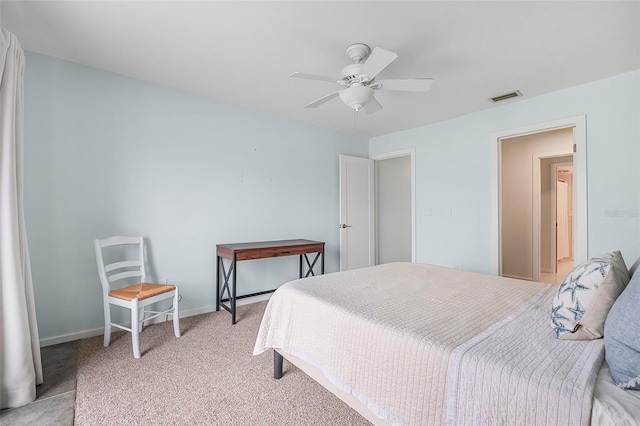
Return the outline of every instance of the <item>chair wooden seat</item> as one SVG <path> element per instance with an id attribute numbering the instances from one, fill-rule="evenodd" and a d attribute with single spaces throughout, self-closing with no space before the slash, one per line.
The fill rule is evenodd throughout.
<path id="1" fill-rule="evenodd" d="M 142 300 L 164 293 L 175 290 L 176 286 L 172 285 L 145 283 L 140 283 L 118 289 L 109 291 L 109 296 L 130 301 L 135 298 Z"/>

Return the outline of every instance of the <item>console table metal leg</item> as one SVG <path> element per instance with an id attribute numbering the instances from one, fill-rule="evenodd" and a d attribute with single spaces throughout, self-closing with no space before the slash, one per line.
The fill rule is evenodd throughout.
<path id="1" fill-rule="evenodd" d="M 303 254 L 299 255 L 299 278 L 303 278 Z"/>
<path id="2" fill-rule="evenodd" d="M 236 287 L 235 282 L 236 278 L 235 261 L 231 260 L 229 265 L 229 269 L 226 270 L 223 257 L 218 256 L 218 262 L 217 293 L 216 299 L 217 303 L 216 310 L 223 308 L 232 314 L 232 320 L 235 324 L 235 311 Z M 228 300 L 229 304 L 225 304 Z"/>
<path id="3" fill-rule="evenodd" d="M 321 262 L 321 274 L 324 275 L 324 271 L 325 261 L 324 263 L 325 257 L 324 250 L 322 251 Z"/>
<path id="4" fill-rule="evenodd" d="M 306 253 L 300 256 L 300 277 L 305 278 L 311 276 L 315 276 L 314 268 L 319 258 L 322 258 L 321 265 L 322 275 L 324 272 L 324 265 L 323 267 L 324 259 L 323 252 L 318 252 L 314 258 L 313 262 L 310 262 L 308 257 Z M 303 256 L 305 260 L 307 265 L 307 272 L 303 275 L 303 271 L 302 260 Z"/>
<path id="5" fill-rule="evenodd" d="M 236 324 L 236 267 L 237 257 L 234 253 L 232 263 L 234 264 L 232 265 L 233 271 L 233 277 L 231 301 L 232 319 L 232 324 Z"/>
<path id="6" fill-rule="evenodd" d="M 221 257 L 217 255 L 216 272 L 216 311 L 220 311 L 220 273 L 221 273 L 220 269 Z"/>

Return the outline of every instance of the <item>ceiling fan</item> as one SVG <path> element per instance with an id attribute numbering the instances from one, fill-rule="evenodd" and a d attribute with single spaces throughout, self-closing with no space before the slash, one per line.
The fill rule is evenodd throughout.
<path id="1" fill-rule="evenodd" d="M 338 96 L 348 106 L 358 112 L 362 107 L 369 114 L 379 111 L 383 108 L 374 96 L 374 90 L 383 90 L 421 92 L 429 92 L 433 79 L 429 78 L 397 79 L 375 80 L 376 76 L 399 56 L 395 53 L 376 46 L 372 51 L 366 44 L 358 43 L 347 46 L 345 54 L 355 62 L 343 68 L 340 73 L 340 79 L 321 75 L 297 72 L 292 73 L 289 77 L 333 82 L 342 86 L 343 88 L 322 97 L 306 105 L 305 108 L 314 108 Z"/>

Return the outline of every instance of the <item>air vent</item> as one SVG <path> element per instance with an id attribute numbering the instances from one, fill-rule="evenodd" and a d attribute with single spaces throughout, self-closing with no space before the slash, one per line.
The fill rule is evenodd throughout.
<path id="1" fill-rule="evenodd" d="M 516 97 L 520 97 L 523 95 L 517 90 L 512 92 L 504 94 L 494 97 L 490 98 L 491 101 L 495 103 L 496 102 L 502 101 Z"/>

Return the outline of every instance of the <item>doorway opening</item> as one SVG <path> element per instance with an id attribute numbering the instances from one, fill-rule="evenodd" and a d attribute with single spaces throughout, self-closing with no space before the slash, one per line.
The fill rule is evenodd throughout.
<path id="1" fill-rule="evenodd" d="M 415 230 L 415 161 L 414 148 L 364 158 L 339 155 L 339 165 L 340 267 L 341 271 L 397 261 L 415 262 L 416 257 Z"/>
<path id="2" fill-rule="evenodd" d="M 495 230 L 493 242 L 496 274 L 522 279 L 547 282 L 562 280 L 574 262 L 580 262 L 587 259 L 586 210 L 586 147 L 585 116 L 571 118 L 520 128 L 491 135 L 497 149 L 495 174 L 493 224 Z M 558 184 L 558 175 L 563 181 Z"/>
<path id="3" fill-rule="evenodd" d="M 414 149 L 398 151 L 372 156 L 375 166 L 375 221 L 376 243 L 376 264 L 380 264 L 400 261 L 407 262 L 415 262 L 415 230 L 414 161 Z"/>

